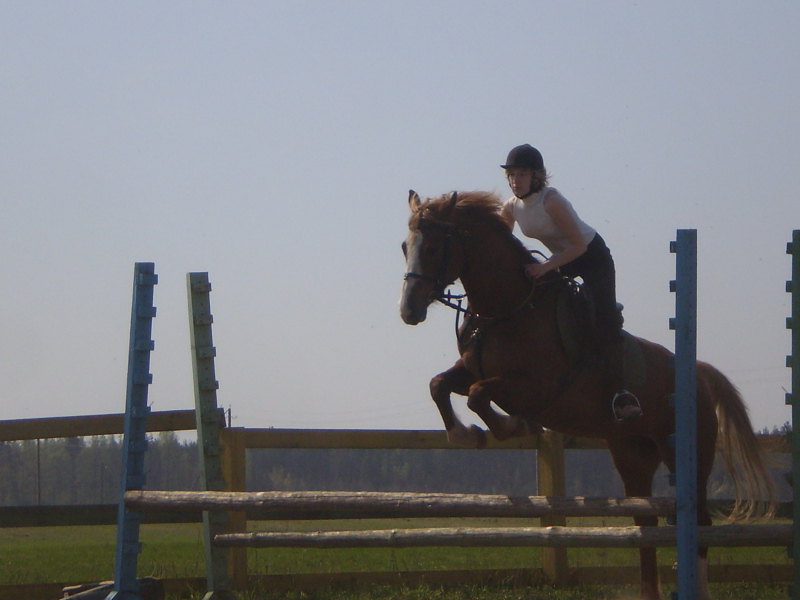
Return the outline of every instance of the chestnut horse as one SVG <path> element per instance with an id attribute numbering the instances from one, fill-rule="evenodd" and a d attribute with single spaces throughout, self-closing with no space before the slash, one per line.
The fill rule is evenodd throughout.
<path id="1" fill-rule="evenodd" d="M 569 435 L 605 439 L 628 496 L 652 496 L 652 478 L 662 461 L 674 474 L 676 458 L 667 438 L 675 431 L 674 411 L 668 399 L 674 391 L 673 353 L 658 344 L 626 334 L 627 346 L 633 346 L 640 364 L 637 377 L 626 385 L 639 398 L 644 416 L 625 423 L 615 421 L 610 402 L 614 391 L 595 350 L 576 360 L 564 342 L 558 316 L 559 292 L 566 285 L 556 273 L 532 283 L 523 272 L 524 265 L 535 259 L 500 217 L 501 201 L 493 194 L 477 192 L 447 195 L 423 202 L 413 190 L 409 196 L 410 215 L 408 236 L 403 246 L 406 257 L 406 272 L 400 304 L 401 318 L 413 326 L 425 320 L 429 304 L 443 297 L 445 288 L 459 278 L 470 303 L 457 337 L 460 357 L 453 367 L 431 379 L 430 390 L 452 444 L 480 449 L 487 441 L 481 428 L 464 425 L 453 411 L 450 396 L 453 392 L 467 397 L 467 403 L 498 440 L 539 432 L 540 425 Z M 773 488 L 743 401 L 733 384 L 711 364 L 697 362 L 698 524 L 711 525 L 706 488 L 718 443 L 737 494 L 730 519 L 752 518 L 770 515 L 774 507 Z M 648 600 L 660 598 L 655 548 L 641 548 L 641 597 Z M 703 596 L 707 595 L 706 548 L 701 548 L 699 570 Z M 658 517 L 636 517 L 636 525 L 657 526 Z"/>

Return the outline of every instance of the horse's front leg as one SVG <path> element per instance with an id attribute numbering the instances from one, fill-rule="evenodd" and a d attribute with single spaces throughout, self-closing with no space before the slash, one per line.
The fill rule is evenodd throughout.
<path id="1" fill-rule="evenodd" d="M 541 426 L 533 420 L 522 417 L 520 413 L 529 412 L 532 407 L 526 404 L 525 390 L 527 387 L 523 381 L 510 378 L 494 377 L 475 382 L 470 387 L 468 394 L 468 407 L 480 416 L 496 439 L 503 440 L 515 437 L 525 437 L 542 431 Z M 505 410 L 510 414 L 503 414 L 493 409 L 492 401 Z"/>
<path id="2" fill-rule="evenodd" d="M 450 397 L 453 392 L 465 396 L 469 393 L 470 385 L 474 382 L 474 378 L 459 359 L 452 368 L 435 376 L 430 382 L 430 389 L 431 395 L 441 415 L 447 434 L 449 442 L 460 447 L 471 448 L 483 448 L 486 444 L 486 435 L 481 429 L 474 425 L 468 427 L 460 420 L 453 410 Z"/>

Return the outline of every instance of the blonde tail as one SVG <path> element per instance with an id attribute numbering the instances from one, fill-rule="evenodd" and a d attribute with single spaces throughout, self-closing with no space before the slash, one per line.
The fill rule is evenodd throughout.
<path id="1" fill-rule="evenodd" d="M 702 373 L 711 390 L 719 422 L 718 448 L 734 486 L 735 502 L 728 519 L 732 521 L 761 519 L 774 516 L 776 508 L 776 492 L 774 483 L 767 467 L 767 458 L 760 448 L 759 442 L 753 430 L 747 409 L 738 390 L 720 371 L 706 363 L 698 363 L 698 375 Z"/>

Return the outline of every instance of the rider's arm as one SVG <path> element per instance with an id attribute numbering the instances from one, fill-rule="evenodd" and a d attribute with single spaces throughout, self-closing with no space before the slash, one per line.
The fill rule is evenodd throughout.
<path id="1" fill-rule="evenodd" d="M 586 252 L 587 246 L 582 237 L 578 224 L 569 210 L 566 200 L 558 194 L 550 193 L 544 198 L 544 208 L 557 226 L 565 235 L 568 241 L 568 246 L 563 250 L 554 254 L 544 262 L 526 267 L 526 272 L 533 277 L 539 277 L 550 271 L 555 270 L 577 258 Z"/>

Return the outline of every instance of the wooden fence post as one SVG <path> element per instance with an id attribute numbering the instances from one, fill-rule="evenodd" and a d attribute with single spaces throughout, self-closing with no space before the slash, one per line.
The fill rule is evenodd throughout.
<path id="1" fill-rule="evenodd" d="M 222 448 L 220 442 L 220 431 L 225 423 L 218 409 L 216 391 L 219 386 L 216 380 L 214 360 L 216 352 L 213 342 L 211 326 L 213 319 L 211 312 L 209 295 L 211 288 L 207 273 L 188 273 L 187 281 L 192 357 L 199 456 L 204 489 L 208 491 L 224 491 L 226 486 L 223 476 L 221 462 Z M 231 591 L 231 585 L 228 573 L 228 550 L 212 545 L 214 536 L 228 532 L 228 514 L 217 511 L 203 511 L 204 539 L 207 568 L 207 592 L 203 600 L 227 600 L 235 598 Z"/>
<path id="2" fill-rule="evenodd" d="M 246 492 L 246 450 L 244 436 L 245 431 L 243 427 L 229 428 L 221 430 L 221 441 L 223 449 L 222 458 L 222 466 L 223 476 L 227 484 L 225 488 L 229 491 Z M 229 557 L 229 569 L 232 587 L 239 590 L 247 589 L 248 583 L 247 548 L 232 548 Z M 229 524 L 229 531 L 236 532 L 242 532 L 246 530 L 247 520 L 245 511 L 230 512 Z"/>
<path id="3" fill-rule="evenodd" d="M 539 436 L 539 448 L 537 452 L 537 472 L 538 494 L 544 496 L 558 496 L 562 497 L 566 495 L 565 484 L 564 449 L 563 435 L 553 431 L 546 431 Z M 546 579 L 553 585 L 564 585 L 568 579 L 568 566 L 567 549 L 558 547 L 549 548 L 542 548 L 542 566 Z M 561 514 L 541 518 L 541 526 L 566 526 L 566 518 Z"/>

